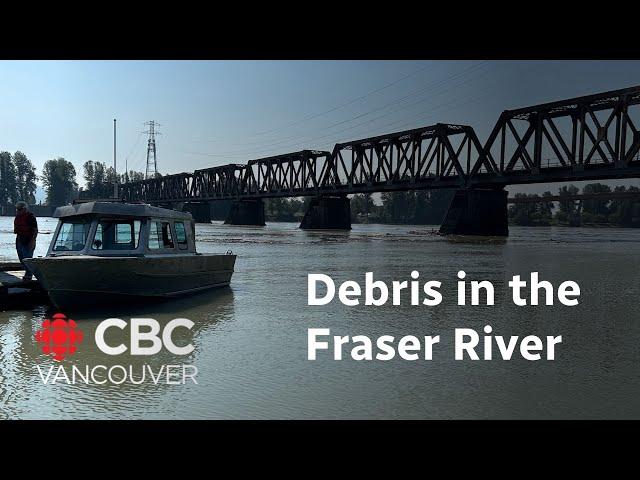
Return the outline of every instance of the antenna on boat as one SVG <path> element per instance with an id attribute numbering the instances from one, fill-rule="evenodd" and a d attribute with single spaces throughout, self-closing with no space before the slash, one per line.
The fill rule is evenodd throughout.
<path id="1" fill-rule="evenodd" d="M 113 138 L 114 144 L 113 148 L 114 164 L 114 186 L 113 195 L 114 199 L 118 199 L 118 184 L 116 158 L 116 121 L 115 117 L 113 121 L 114 123 Z"/>

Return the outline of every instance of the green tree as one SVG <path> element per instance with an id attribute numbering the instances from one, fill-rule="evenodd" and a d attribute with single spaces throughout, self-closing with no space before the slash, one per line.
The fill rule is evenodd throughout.
<path id="1" fill-rule="evenodd" d="M 77 187 L 76 178 L 76 172 L 72 163 L 67 161 L 63 158 L 59 157 L 60 158 L 48 160 L 44 165 L 41 178 L 46 191 L 47 204 L 55 206 L 64 205 L 70 202 Z"/>
<path id="2" fill-rule="evenodd" d="M 531 216 L 532 210 L 531 206 L 535 204 L 525 203 L 514 203 L 508 206 L 508 216 L 511 223 L 522 226 L 527 226 L 531 224 Z M 515 199 L 527 198 L 527 197 L 531 196 L 524 193 L 515 193 L 514 196 Z M 533 196 L 537 195 L 530 195 Z"/>
<path id="3" fill-rule="evenodd" d="M 24 153 L 20 151 L 16 151 L 13 156 L 13 162 L 15 167 L 16 177 L 16 189 L 18 198 L 31 204 L 35 204 L 36 178 L 36 168 Z"/>
<path id="4" fill-rule="evenodd" d="M 382 202 L 382 207 L 383 221 L 390 223 L 402 223 L 400 224 L 410 223 L 413 219 L 415 215 L 415 191 L 408 191 L 404 192 L 385 192 L 381 194 Z"/>
<path id="5" fill-rule="evenodd" d="M 87 190 L 91 189 L 94 181 L 95 173 L 95 165 L 93 161 L 89 160 L 83 164 L 83 177 L 85 181 L 86 188 Z"/>
<path id="6" fill-rule="evenodd" d="M 115 170 L 112 166 L 108 166 L 103 162 L 86 161 L 83 166 L 83 176 L 85 181 L 87 196 L 95 198 L 105 198 L 113 196 L 113 185 L 115 180 L 119 184 L 127 183 L 133 181 L 144 180 L 144 173 L 131 170 L 122 174 L 117 174 Z"/>
<path id="7" fill-rule="evenodd" d="M 297 198 L 270 198 L 265 200 L 265 216 L 267 220 L 276 221 L 285 221 L 289 222 L 298 221 L 303 216 L 305 211 L 304 208 L 305 202 Z"/>
<path id="8" fill-rule="evenodd" d="M 552 216 L 553 211 L 555 208 L 553 201 L 548 200 L 546 201 L 541 203 L 541 208 L 543 213 L 551 218 Z M 542 196 L 543 200 L 546 196 L 546 198 L 551 197 L 553 196 L 551 192 L 549 191 L 545 191 Z"/>
<path id="9" fill-rule="evenodd" d="M 601 221 L 602 216 L 606 217 L 610 212 L 609 207 L 610 200 L 606 199 L 585 199 L 583 202 L 583 209 L 585 213 L 589 213 L 595 216 L 598 215 Z M 583 193 L 586 194 L 611 193 L 611 189 L 609 186 L 601 183 L 591 183 L 593 184 L 588 184 L 583 187 Z"/>
<path id="10" fill-rule="evenodd" d="M 556 214 L 556 220 L 562 223 L 567 222 L 571 225 L 580 225 L 580 214 L 579 207 L 574 200 L 559 200 L 560 208 Z M 569 195 L 576 195 L 580 193 L 580 189 L 574 185 L 566 185 L 558 189 L 558 195 L 562 197 Z"/>
<path id="11" fill-rule="evenodd" d="M 120 183 L 120 178 L 113 166 L 110 166 L 105 168 L 105 181 L 108 185 L 113 186 L 114 182 Z"/>
<path id="12" fill-rule="evenodd" d="M 609 222 L 626 227 L 640 227 L 640 200 L 633 198 L 626 198 L 622 199 L 613 199 L 609 207 L 611 212 L 608 218 Z M 622 193 L 627 192 L 640 193 L 640 188 L 633 186 L 626 187 L 624 186 L 616 186 L 613 192 Z"/>
<path id="13" fill-rule="evenodd" d="M 456 190 L 442 189 L 432 190 L 424 191 L 426 204 L 421 203 L 422 201 L 417 192 L 416 195 L 416 200 L 415 223 L 420 224 L 426 224 L 437 225 L 441 224 L 448 210 Z"/>
<path id="14" fill-rule="evenodd" d="M 83 164 L 83 176 L 86 186 L 86 190 L 96 195 L 103 190 L 106 182 L 106 165 L 102 162 L 94 162 L 90 160 Z"/>
<path id="15" fill-rule="evenodd" d="M 370 216 L 376 216 L 376 207 L 370 194 L 354 194 L 350 200 L 350 205 L 352 221 L 357 222 L 363 218 L 368 220 Z"/>
<path id="16" fill-rule="evenodd" d="M 121 177 L 121 183 L 135 182 L 136 181 L 144 180 L 144 173 L 142 172 L 138 172 L 133 170 L 129 170 L 129 171 L 124 173 Z"/>
<path id="17" fill-rule="evenodd" d="M 552 202 L 542 200 L 546 197 L 552 196 L 550 192 L 545 192 L 541 197 L 536 194 L 515 193 L 514 198 L 527 199 L 534 199 L 537 201 L 511 204 L 508 210 L 509 220 L 516 225 L 527 226 L 547 226 L 551 224 L 553 206 Z"/>
<path id="18" fill-rule="evenodd" d="M 16 170 L 10 153 L 5 151 L 0 152 L 0 203 L 5 203 L 10 202 L 15 203 L 17 199 L 16 176 Z"/>
<path id="19" fill-rule="evenodd" d="M 440 224 L 445 216 L 455 191 L 446 189 L 437 189 L 433 190 L 425 190 L 401 192 L 382 193 L 382 208 L 381 216 L 383 222 L 392 223 L 436 224 Z"/>

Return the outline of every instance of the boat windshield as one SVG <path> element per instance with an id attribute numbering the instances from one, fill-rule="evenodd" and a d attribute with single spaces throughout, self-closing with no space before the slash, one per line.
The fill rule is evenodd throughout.
<path id="1" fill-rule="evenodd" d="M 53 251 L 78 251 L 84 248 L 91 223 L 75 220 L 77 221 L 64 221 L 61 225 L 53 247 Z"/>
<path id="2" fill-rule="evenodd" d="M 102 219 L 97 223 L 96 231 L 92 245 L 92 250 L 132 250 L 137 249 L 140 235 L 141 225 L 141 221 L 132 219 Z"/>

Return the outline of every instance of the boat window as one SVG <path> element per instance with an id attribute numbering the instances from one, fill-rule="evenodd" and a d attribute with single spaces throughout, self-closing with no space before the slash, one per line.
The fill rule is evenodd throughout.
<path id="1" fill-rule="evenodd" d="M 63 222 L 61 226 L 53 247 L 53 251 L 78 251 L 83 249 L 87 239 L 90 223 L 82 222 Z"/>
<path id="2" fill-rule="evenodd" d="M 114 220 L 102 219 L 97 226 L 92 245 L 92 249 L 97 250 L 133 250 L 137 248 L 139 240 L 141 224 L 141 220 Z"/>
<path id="3" fill-rule="evenodd" d="M 148 243 L 149 249 L 173 249 L 174 245 L 171 233 L 169 222 L 152 221 L 150 226 L 149 237 L 149 241 Z"/>
<path id="4" fill-rule="evenodd" d="M 174 226 L 176 234 L 176 239 L 179 249 L 187 249 L 188 245 L 187 246 L 187 241 L 186 230 L 183 222 L 175 222 Z"/>

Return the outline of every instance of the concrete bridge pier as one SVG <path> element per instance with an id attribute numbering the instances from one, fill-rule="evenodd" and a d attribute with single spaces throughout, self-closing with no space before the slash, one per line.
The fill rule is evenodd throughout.
<path id="1" fill-rule="evenodd" d="M 508 236 L 507 192 L 503 189 L 461 189 L 457 191 L 452 200 L 444 220 L 440 228 L 440 234 L 491 236 Z"/>
<path id="2" fill-rule="evenodd" d="M 245 199 L 233 201 L 224 223 L 232 225 L 242 225 L 265 226 L 264 203 L 262 199 Z"/>
<path id="3" fill-rule="evenodd" d="M 300 226 L 301 229 L 326 229 L 351 230 L 351 222 L 350 199 L 345 196 L 323 196 L 313 198 L 310 203 L 307 211 L 304 216 Z"/>
<path id="4" fill-rule="evenodd" d="M 184 212 L 188 212 L 192 214 L 193 218 L 196 223 L 211 223 L 212 218 L 210 205 L 209 202 L 196 202 L 198 203 L 187 202 L 182 206 L 181 210 Z"/>

